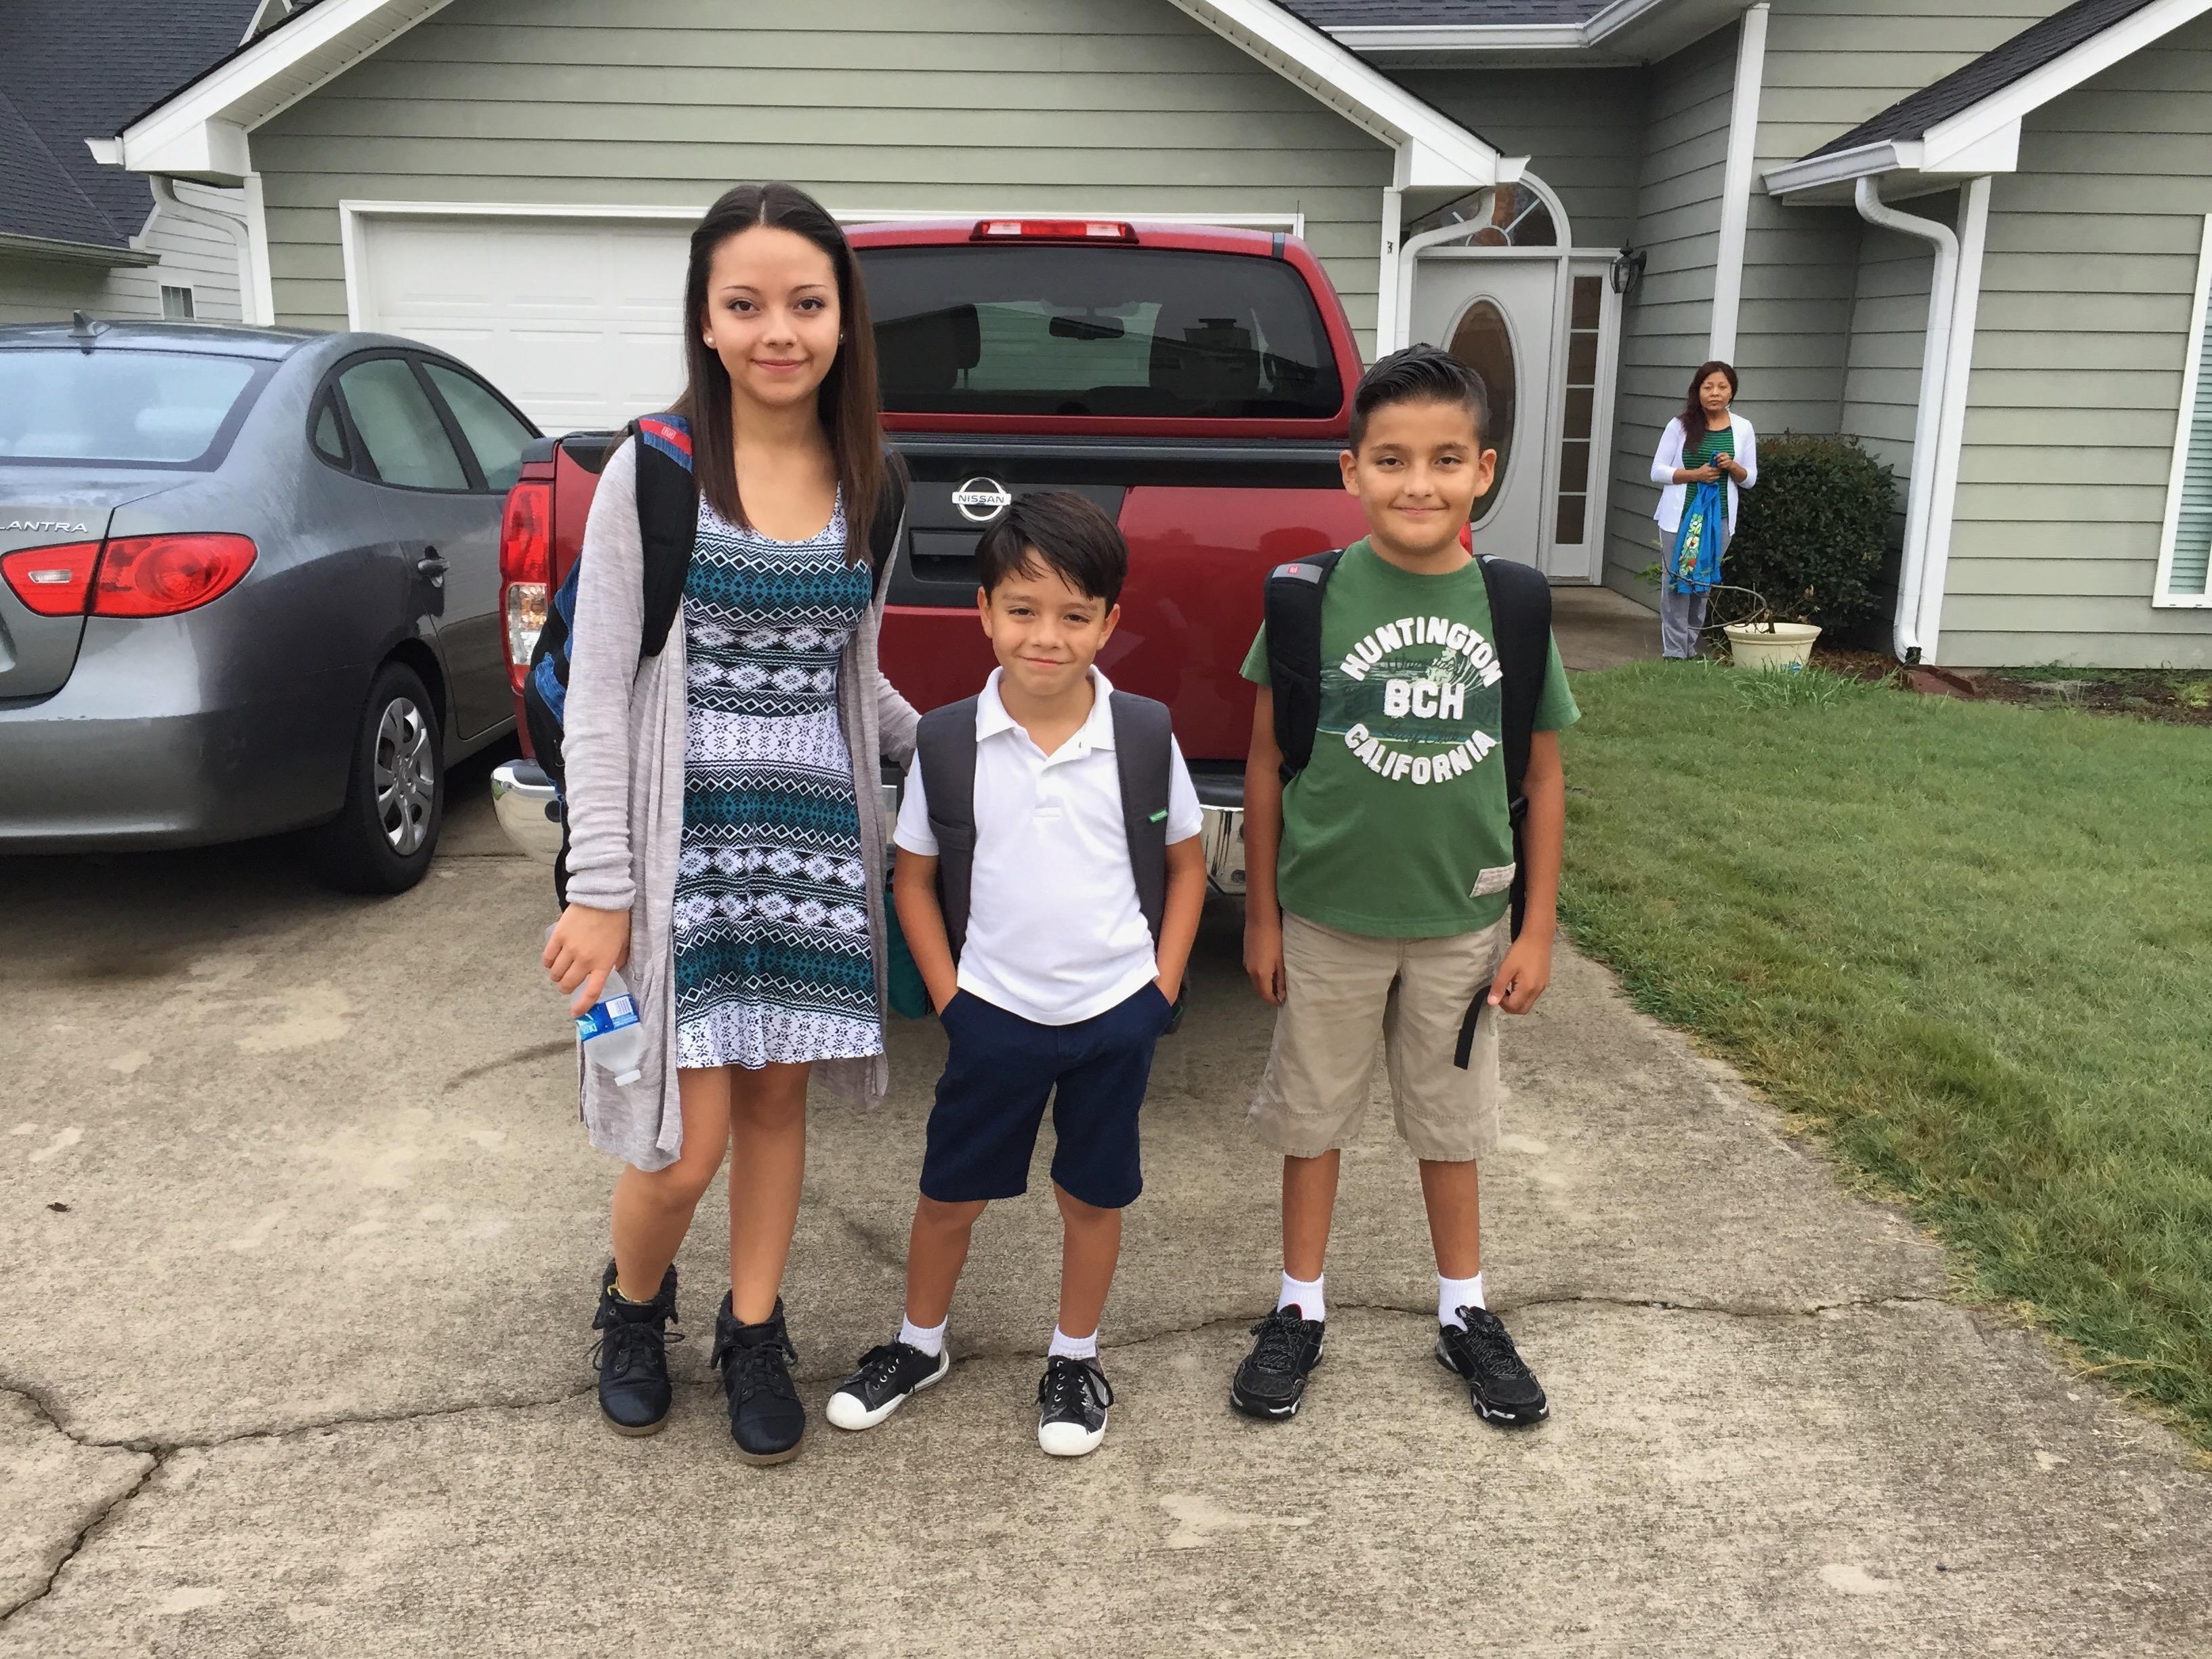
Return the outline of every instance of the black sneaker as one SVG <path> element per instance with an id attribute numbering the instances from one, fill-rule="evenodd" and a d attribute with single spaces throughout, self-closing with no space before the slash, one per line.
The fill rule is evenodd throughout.
<path id="1" fill-rule="evenodd" d="M 721 1370 L 732 1437 L 741 1458 L 758 1465 L 779 1463 L 799 1454 L 806 1418 L 788 1369 L 797 1356 L 787 1333 L 783 1305 L 780 1297 L 769 1320 L 753 1325 L 735 1320 L 730 1296 L 726 1293 L 717 1316 L 715 1342 L 710 1363 Z"/>
<path id="2" fill-rule="evenodd" d="M 1484 1419 L 1506 1426 L 1530 1425 L 1548 1417 L 1548 1404 L 1542 1388 L 1521 1357 L 1498 1317 L 1484 1309 L 1462 1307 L 1456 1311 L 1467 1328 L 1442 1325 L 1434 1352 L 1438 1363 L 1466 1381 L 1474 1408 Z"/>
<path id="3" fill-rule="evenodd" d="M 1041 1449 L 1050 1455 L 1070 1457 L 1085 1455 L 1103 1441 L 1114 1395 L 1097 1360 L 1060 1355 L 1049 1358 L 1038 1389 L 1039 1412 L 1038 1439 Z"/>
<path id="4" fill-rule="evenodd" d="M 1300 1407 L 1309 1373 L 1321 1364 L 1324 1356 L 1325 1322 L 1304 1319 L 1301 1309 L 1294 1304 L 1275 1310 L 1251 1328 L 1257 1340 L 1235 1375 L 1231 1392 L 1231 1407 L 1246 1415 L 1264 1419 L 1285 1419 L 1294 1416 Z"/>
<path id="5" fill-rule="evenodd" d="M 598 1395 L 604 1418 L 614 1432 L 630 1437 L 653 1434 L 663 1427 L 673 1400 L 665 1352 L 668 1342 L 683 1340 L 681 1334 L 668 1335 L 666 1326 L 676 1322 L 677 1271 L 672 1263 L 666 1271 L 658 1293 L 650 1303 L 632 1304 L 616 1294 L 617 1267 L 611 1260 L 607 1265 L 592 1328 L 604 1333 L 591 1357 L 599 1374 Z"/>
<path id="6" fill-rule="evenodd" d="M 942 1379 L 950 1370 L 949 1350 L 932 1356 L 904 1342 L 896 1340 L 872 1348 L 861 1359 L 856 1370 L 837 1386 L 827 1402 L 825 1415 L 831 1425 L 851 1431 L 873 1427 L 896 1411 L 915 1394 Z"/>

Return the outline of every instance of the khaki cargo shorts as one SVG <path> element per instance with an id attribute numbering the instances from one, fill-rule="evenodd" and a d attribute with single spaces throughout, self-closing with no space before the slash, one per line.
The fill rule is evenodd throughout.
<path id="1" fill-rule="evenodd" d="M 1341 1146 L 1358 1134 L 1369 1102 L 1378 1039 L 1384 1052 L 1399 1133 L 1419 1159 L 1463 1163 L 1489 1155 L 1499 1135 L 1498 1011 L 1486 1008 L 1480 1018 L 1467 1070 L 1454 1065 L 1460 1032 L 1470 1000 L 1491 985 L 1510 945 L 1510 919 L 1477 933 L 1438 939 L 1385 939 L 1350 934 L 1285 913 L 1282 927 L 1286 995 L 1278 1014 L 1269 1060 L 1249 1116 L 1261 1141 L 1285 1156 L 1310 1158 Z"/>

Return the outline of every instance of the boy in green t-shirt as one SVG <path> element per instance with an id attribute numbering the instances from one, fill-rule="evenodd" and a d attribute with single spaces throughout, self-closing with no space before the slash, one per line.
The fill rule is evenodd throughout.
<path id="1" fill-rule="evenodd" d="M 1527 1013 L 1548 985 L 1565 811 L 1558 732 L 1579 717 L 1552 642 L 1524 778 L 1525 926 L 1515 939 L 1507 912 L 1516 865 L 1504 774 L 1500 671 L 1485 577 L 1460 541 L 1474 501 L 1491 487 L 1497 455 L 1484 446 L 1489 409 L 1480 378 L 1439 348 L 1416 345 L 1378 362 L 1357 388 L 1342 477 L 1365 508 L 1370 535 L 1344 551 L 1322 599 L 1320 713 L 1310 763 L 1285 787 L 1270 695 L 1256 697 L 1243 816 L 1248 878 L 1245 963 L 1256 990 L 1280 1009 L 1267 1070 L 1249 1115 L 1261 1139 L 1283 1155 L 1284 1271 L 1277 1310 L 1261 1322 L 1231 1391 L 1237 1409 L 1263 1419 L 1293 1416 L 1324 1347 L 1323 1265 L 1342 1148 L 1364 1115 L 1378 1037 L 1384 1047 L 1399 1131 L 1419 1160 L 1439 1283 L 1437 1360 L 1465 1381 L 1477 1412 L 1494 1424 L 1529 1425 L 1548 1414 L 1545 1395 L 1483 1297 L 1477 1164 L 1498 1139 L 1498 1020 L 1492 1012 Z M 1262 689 L 1271 683 L 1264 627 L 1242 672 Z M 1465 1064 L 1457 1058 L 1463 1022 L 1482 1000 Z"/>

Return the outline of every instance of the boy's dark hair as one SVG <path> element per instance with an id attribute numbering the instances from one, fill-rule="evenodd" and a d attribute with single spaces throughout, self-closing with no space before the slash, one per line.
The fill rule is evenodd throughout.
<path id="1" fill-rule="evenodd" d="M 1128 562 L 1127 545 L 1115 523 L 1086 497 L 1069 491 L 1049 491 L 1022 495 L 980 538 L 976 551 L 980 586 L 988 593 L 1017 573 L 1034 577 L 1051 570 L 1083 594 L 1101 600 L 1111 610 L 1126 580 Z"/>
<path id="2" fill-rule="evenodd" d="M 1348 446 L 1356 453 L 1363 444 L 1370 416 L 1378 408 L 1401 404 L 1439 402 L 1462 404 L 1473 417 L 1478 449 L 1483 445 L 1490 422 L 1490 400 L 1481 375 L 1449 352 L 1433 344 L 1416 343 L 1384 356 L 1364 373 L 1353 395 Z"/>

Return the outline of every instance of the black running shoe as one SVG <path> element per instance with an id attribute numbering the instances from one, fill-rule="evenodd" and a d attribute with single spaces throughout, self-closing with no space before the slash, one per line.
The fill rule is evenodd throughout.
<path id="1" fill-rule="evenodd" d="M 1438 1363 L 1467 1382 L 1474 1407 L 1485 1420 L 1508 1426 L 1532 1425 L 1548 1416 L 1548 1405 L 1543 1389 L 1520 1356 L 1499 1318 L 1485 1309 L 1463 1307 L 1456 1310 L 1467 1327 L 1441 1326 L 1435 1352 Z"/>
<path id="2" fill-rule="evenodd" d="M 1247 1415 L 1264 1419 L 1285 1419 L 1295 1415 L 1301 1403 L 1309 1373 L 1321 1364 L 1324 1354 L 1325 1322 L 1304 1319 L 1301 1309 L 1294 1304 L 1275 1310 L 1251 1328 L 1257 1340 L 1234 1376 L 1231 1395 L 1232 1407 Z"/>
<path id="3" fill-rule="evenodd" d="M 799 1454 L 806 1418 L 788 1369 L 797 1358 L 787 1332 L 783 1305 L 780 1297 L 769 1320 L 749 1325 L 734 1319 L 731 1297 L 726 1293 L 717 1316 L 715 1343 L 710 1363 L 721 1370 L 732 1437 L 740 1456 L 752 1464 L 777 1464 Z"/>
<path id="4" fill-rule="evenodd" d="M 670 1265 L 657 1294 L 650 1303 L 632 1304 L 616 1294 L 617 1267 L 611 1260 L 605 1271 L 601 1293 L 592 1328 L 604 1333 L 592 1356 L 599 1375 L 598 1395 L 604 1418 L 614 1432 L 632 1437 L 653 1434 L 664 1426 L 673 1398 L 665 1352 L 667 1343 L 683 1340 L 681 1334 L 669 1335 L 665 1327 L 676 1322 L 677 1271 Z"/>
<path id="5" fill-rule="evenodd" d="M 861 1359 L 856 1370 L 837 1386 L 827 1402 L 825 1415 L 832 1425 L 850 1431 L 873 1427 L 896 1411 L 915 1394 L 942 1379 L 950 1371 L 949 1351 L 942 1350 L 933 1357 L 904 1342 L 896 1340 L 872 1348 Z"/>
<path id="6" fill-rule="evenodd" d="M 1039 1411 L 1038 1442 L 1042 1450 L 1054 1456 L 1072 1457 L 1085 1455 L 1103 1441 L 1114 1395 L 1097 1360 L 1060 1355 L 1049 1358 L 1038 1389 Z"/>

